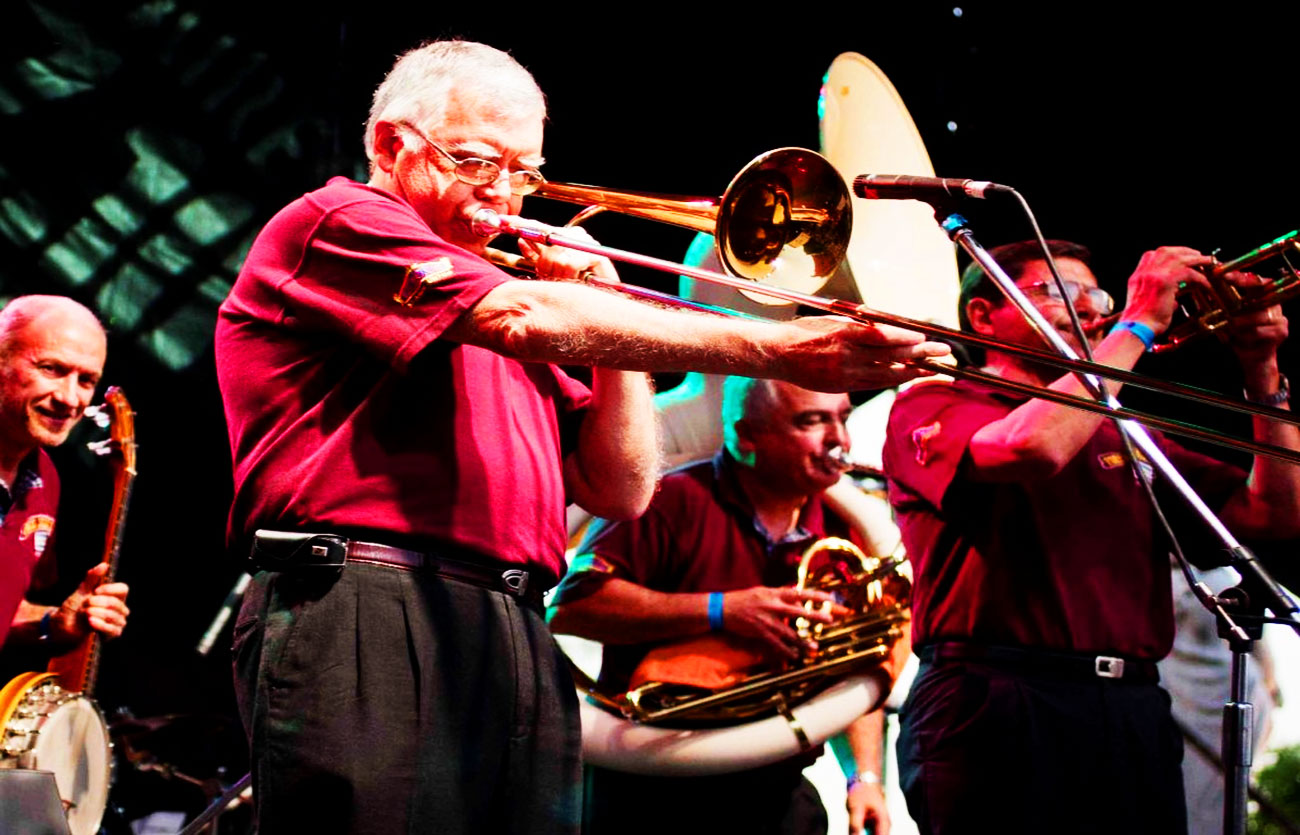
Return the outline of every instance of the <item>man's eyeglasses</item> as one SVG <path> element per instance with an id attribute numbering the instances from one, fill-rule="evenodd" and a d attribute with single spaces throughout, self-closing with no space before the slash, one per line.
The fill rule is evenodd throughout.
<path id="1" fill-rule="evenodd" d="M 1110 294 L 1100 288 L 1071 281 L 1063 282 L 1071 304 L 1075 303 L 1081 294 L 1086 295 L 1092 308 L 1099 314 L 1105 316 L 1113 312 L 1116 303 Z M 1060 291 L 1054 281 L 1042 281 L 1026 285 L 1019 288 L 1027 295 L 1037 295 L 1064 304 Z"/>
<path id="2" fill-rule="evenodd" d="M 482 186 L 496 182 L 501 175 L 502 167 L 495 162 L 476 157 L 457 158 L 421 131 L 408 124 L 409 127 L 453 164 L 456 178 L 467 185 Z M 508 177 L 512 194 L 522 196 L 533 193 L 545 182 L 544 176 L 536 169 L 524 168 L 508 172 Z"/>

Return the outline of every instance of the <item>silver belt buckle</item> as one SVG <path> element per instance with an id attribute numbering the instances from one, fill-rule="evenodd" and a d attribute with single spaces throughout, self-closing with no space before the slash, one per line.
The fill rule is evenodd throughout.
<path id="1" fill-rule="evenodd" d="M 1095 673 L 1098 677 L 1114 679 L 1120 679 L 1123 675 L 1125 663 L 1123 659 L 1115 657 L 1103 656 L 1097 656 L 1095 659 Z"/>
<path id="2" fill-rule="evenodd" d="M 522 597 L 527 591 L 529 579 L 529 575 L 526 570 L 516 569 L 511 569 L 503 572 L 502 577 L 503 584 L 509 593 Z"/>

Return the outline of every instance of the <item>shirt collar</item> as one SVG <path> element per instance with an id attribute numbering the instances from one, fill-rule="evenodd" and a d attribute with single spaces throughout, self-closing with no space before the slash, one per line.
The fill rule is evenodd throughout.
<path id="1" fill-rule="evenodd" d="M 723 447 L 714 457 L 713 464 L 717 494 L 721 503 L 728 505 L 745 518 L 749 519 L 755 531 L 765 542 L 769 551 L 777 546 L 814 539 L 824 535 L 824 525 L 822 505 L 817 496 L 811 497 L 801 508 L 797 524 L 779 540 L 772 539 L 758 517 L 752 503 L 740 483 L 738 470 L 742 465 Z"/>
<path id="2" fill-rule="evenodd" d="M 0 484 L 0 522 L 6 513 L 28 492 L 43 486 L 43 482 L 39 474 L 38 467 L 40 450 L 33 450 L 20 464 L 13 486 L 9 487 Z"/>

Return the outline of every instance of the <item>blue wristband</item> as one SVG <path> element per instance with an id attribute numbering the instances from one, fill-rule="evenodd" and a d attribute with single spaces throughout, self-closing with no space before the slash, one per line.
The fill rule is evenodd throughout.
<path id="1" fill-rule="evenodd" d="M 723 592 L 711 592 L 708 597 L 708 617 L 710 629 L 714 631 L 722 630 L 723 626 Z"/>
<path id="2" fill-rule="evenodd" d="M 1110 333 L 1114 333 L 1120 331 L 1128 331 L 1141 340 L 1147 351 L 1151 351 L 1154 345 L 1156 336 L 1155 332 L 1148 326 L 1138 322 L 1132 321 L 1120 321 L 1112 327 Z"/>
<path id="3" fill-rule="evenodd" d="M 39 622 L 38 629 L 38 641 L 48 641 L 51 635 L 51 617 L 54 610 L 50 609 L 44 613 Z"/>

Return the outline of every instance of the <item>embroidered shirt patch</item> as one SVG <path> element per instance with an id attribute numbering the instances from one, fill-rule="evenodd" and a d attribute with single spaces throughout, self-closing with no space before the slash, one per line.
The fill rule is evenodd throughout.
<path id="1" fill-rule="evenodd" d="M 927 465 L 930 451 L 929 446 L 931 440 L 939 435 L 941 431 L 941 424 L 938 420 L 925 426 L 919 427 L 912 432 L 911 439 L 916 451 L 916 462 L 922 466 Z"/>
<path id="2" fill-rule="evenodd" d="M 26 541 L 29 537 L 33 539 L 33 548 L 36 555 L 40 556 L 44 551 L 54 527 L 55 520 L 53 516 L 46 514 L 34 514 L 25 520 L 19 534 L 19 541 Z"/>
<path id="3" fill-rule="evenodd" d="M 1100 467 L 1105 470 L 1109 470 L 1128 466 L 1127 458 L 1121 451 L 1099 453 L 1097 459 Z M 1148 481 L 1154 473 L 1154 468 L 1142 450 L 1134 448 L 1134 452 L 1139 467 Z"/>
<path id="4" fill-rule="evenodd" d="M 1098 462 L 1100 467 L 1105 470 L 1116 469 L 1114 468 L 1125 466 L 1126 462 L 1124 455 L 1119 452 L 1106 452 L 1098 455 Z"/>
<path id="5" fill-rule="evenodd" d="M 412 264 L 406 268 L 400 289 L 394 296 L 394 300 L 403 306 L 410 307 L 416 303 L 427 287 L 452 276 L 454 272 L 450 259 L 445 256 L 430 261 Z"/>

